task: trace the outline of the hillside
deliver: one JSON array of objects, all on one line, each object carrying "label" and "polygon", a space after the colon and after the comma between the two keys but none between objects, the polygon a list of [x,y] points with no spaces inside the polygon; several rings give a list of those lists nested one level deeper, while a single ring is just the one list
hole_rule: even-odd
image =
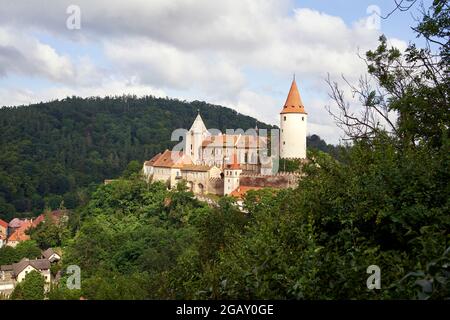
[{"label": "hillside", "polygon": [[[39,211],[45,207],[58,208],[62,200],[67,208],[75,208],[83,196],[77,191],[82,187],[101,182],[106,178],[118,177],[131,160],[144,161],[164,149],[173,146],[174,142],[170,141],[171,132],[177,128],[189,128],[199,109],[208,128],[217,128],[223,131],[227,128],[253,128],[256,122],[254,118],[240,114],[232,109],[196,101],[189,103],[173,99],[165,99],[148,96],[140,98],[129,96],[125,97],[88,98],[86,99],[74,97],[51,102],[19,107],[0,109],[0,125],[2,129],[0,133],[0,218],[9,218],[16,212]],[[319,147],[327,145],[315,136],[311,141]],[[258,122],[259,128],[271,128],[271,126]]]}]

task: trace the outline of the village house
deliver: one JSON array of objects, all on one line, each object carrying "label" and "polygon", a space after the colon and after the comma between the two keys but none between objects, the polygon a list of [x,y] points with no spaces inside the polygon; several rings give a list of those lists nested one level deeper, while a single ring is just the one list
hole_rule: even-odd
[{"label": "village house", "polygon": [[51,272],[51,265],[60,261],[62,256],[56,252],[53,248],[49,248],[42,252],[40,259],[32,259],[24,258],[18,262],[8,265],[0,265],[0,294],[8,296],[12,293],[16,285],[25,279],[26,275],[32,271],[37,271],[44,277],[46,290],[50,289],[50,285],[53,280]]},{"label": "village house", "polygon": [[52,218],[52,222],[56,224],[63,223],[67,222],[68,219],[67,212],[68,211],[59,209],[57,210],[53,210],[53,211],[40,214],[39,216],[32,220],[32,227],[36,227],[41,223],[45,222],[46,217],[50,217],[51,220]]},{"label": "village house", "polygon": [[0,248],[1,248],[6,244],[6,240],[8,235],[8,223],[1,219],[0,220]]},{"label": "village house", "polygon": [[15,218],[11,220],[8,225],[8,235],[10,235],[12,234],[24,224],[28,224],[29,220],[27,219],[23,219]]},{"label": "village house", "polygon": [[2,236],[6,238],[8,235],[8,223],[1,219],[0,220],[0,236]]},{"label": "village house", "polygon": [[17,263],[9,265],[4,265],[0,266],[0,293],[7,295],[11,294],[15,287],[17,283],[22,282],[25,278],[27,274],[33,271],[37,271],[44,277],[46,285],[46,289],[48,289],[52,279],[50,270],[51,264],[49,260],[45,259],[33,259],[24,258]]},{"label": "village house", "polygon": [[[15,247],[21,242],[26,241],[30,239],[29,235],[26,234],[26,231],[31,228],[33,224],[32,220],[24,219],[26,220],[18,220],[21,222],[17,222],[16,218],[14,219],[9,223],[11,227],[11,222],[15,222],[12,224],[15,228],[10,229],[13,230],[8,237],[6,245],[11,247]],[[20,227],[16,227],[17,225]]]},{"label": "village house", "polygon": [[255,190],[259,190],[263,188],[259,187],[252,187],[244,186],[240,186],[238,187],[230,193],[230,196],[236,198],[236,202],[239,208],[239,209],[243,210],[243,204],[244,198],[248,191]]},{"label": "village house", "polygon": [[52,221],[54,223],[58,224],[67,222],[68,218],[66,210],[55,210],[50,212],[44,213],[40,215],[34,219],[23,219],[15,218],[11,220],[7,226],[7,230],[6,235],[2,237],[1,226],[0,229],[0,238],[4,239],[0,242],[0,246],[5,245],[12,247],[16,247],[18,243],[25,241],[30,240],[30,236],[25,233],[31,228],[35,228],[40,224],[45,222],[46,217],[49,217]]},{"label": "village house", "polygon": [[42,258],[47,260],[51,262],[49,263],[54,263],[59,261],[61,260],[61,256],[52,249],[54,248],[48,248],[48,249],[42,252]]}]

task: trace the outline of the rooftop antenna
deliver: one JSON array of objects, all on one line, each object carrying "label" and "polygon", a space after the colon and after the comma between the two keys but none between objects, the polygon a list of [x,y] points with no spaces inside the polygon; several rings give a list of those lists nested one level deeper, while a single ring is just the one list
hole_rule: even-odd
[{"label": "rooftop antenna", "polygon": [[296,76],[294,71],[293,76],[293,81],[297,80],[296,79]]}]

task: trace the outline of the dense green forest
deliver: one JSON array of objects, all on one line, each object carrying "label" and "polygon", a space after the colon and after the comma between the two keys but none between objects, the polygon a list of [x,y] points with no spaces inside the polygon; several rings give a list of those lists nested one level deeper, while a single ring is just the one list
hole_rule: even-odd
[{"label": "dense green forest", "polygon": [[[241,128],[245,130],[255,127],[256,119],[238,113],[231,109],[197,101],[189,103],[173,99],[162,99],[149,96],[140,98],[132,96],[91,98],[85,99],[74,97],[58,101],[27,106],[0,109],[0,179],[0,217],[7,220],[19,213],[40,212],[46,207],[56,209],[63,201],[66,208],[72,209],[83,203],[90,189],[83,191],[88,185],[101,183],[105,179],[117,177],[131,161],[136,160],[141,163],[176,143],[170,140],[172,130],[179,128],[189,128],[199,110],[208,128],[216,128],[222,131]],[[334,147],[327,144],[317,136],[308,137],[309,146],[328,151]],[[258,122],[259,128],[272,128],[271,126]]]},{"label": "dense green forest", "polygon": [[[365,54],[369,73],[378,84],[378,90],[360,91],[364,109],[376,111],[385,108],[399,115],[392,127],[374,125],[363,118],[356,124],[347,119],[347,134],[352,138],[352,146],[336,150],[337,157],[318,150],[308,150],[309,163],[302,164],[303,177],[296,188],[283,190],[265,189],[249,192],[244,201],[244,211],[239,210],[234,198],[222,197],[215,207],[197,200],[181,182],[175,190],[167,190],[162,183],[148,183],[139,177],[139,167],[128,166],[122,178],[110,184],[96,187],[85,202],[71,212],[68,224],[61,230],[48,222],[30,233],[31,241],[15,249],[0,249],[0,261],[13,262],[20,254],[32,256],[43,246],[53,243],[63,248],[64,254],[60,271],[73,264],[81,267],[81,290],[69,290],[65,282],[69,275],[64,273],[59,285],[46,294],[49,299],[241,299],[450,299],[450,169],[449,111],[450,83],[449,8],[446,1],[436,1],[415,29],[418,35],[439,44],[436,50],[416,48],[412,43],[405,52],[388,47],[386,38],[381,36],[378,48]],[[42,283],[35,274],[23,282],[12,298],[43,297]],[[377,265],[381,271],[381,289],[370,290],[367,286],[367,267]],[[339,93],[340,87],[330,82],[332,94]],[[345,108],[345,101],[336,99],[336,108]],[[443,36],[448,42],[441,43]]]}]

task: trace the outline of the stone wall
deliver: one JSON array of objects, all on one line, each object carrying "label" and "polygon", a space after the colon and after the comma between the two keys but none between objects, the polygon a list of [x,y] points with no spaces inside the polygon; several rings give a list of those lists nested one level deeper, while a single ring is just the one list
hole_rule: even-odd
[{"label": "stone wall", "polygon": [[221,178],[210,178],[207,185],[207,191],[208,193],[222,196],[224,193],[224,180]]},{"label": "stone wall", "polygon": [[301,177],[301,175],[297,173],[277,173],[279,174],[269,176],[257,174],[253,175],[249,174],[244,174],[240,176],[240,186],[262,187],[283,188],[295,188],[298,184],[298,182]]}]

